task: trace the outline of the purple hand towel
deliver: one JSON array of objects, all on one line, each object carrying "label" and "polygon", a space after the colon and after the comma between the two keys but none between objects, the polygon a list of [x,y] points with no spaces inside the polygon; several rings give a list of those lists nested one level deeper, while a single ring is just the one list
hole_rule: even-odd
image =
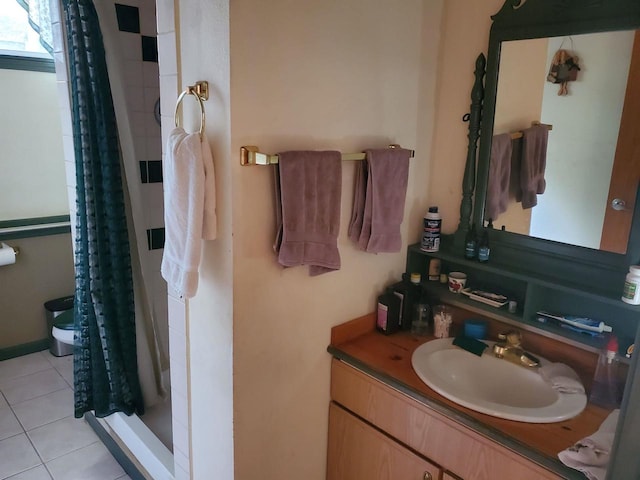
[{"label": "purple hand towel", "polygon": [[523,131],[520,183],[522,194],[522,208],[525,209],[531,208],[537,205],[537,194],[545,193],[546,183],[544,177],[546,165],[547,146],[548,138],[548,129],[544,126],[534,126]]},{"label": "purple hand towel", "polygon": [[494,136],[492,140],[488,182],[487,187],[487,196],[485,210],[485,216],[495,221],[500,214],[504,213],[508,209],[510,180],[511,174],[512,140],[510,134],[507,133]]},{"label": "purple hand towel", "polygon": [[279,153],[279,163],[277,169],[276,202],[278,229],[274,248],[278,254],[278,262],[285,267],[301,265],[310,265],[309,272],[312,276],[340,269],[340,257],[337,245],[340,221],[340,211],[342,180],[342,161],[340,152],[332,151],[293,151]]},{"label": "purple hand towel", "polygon": [[[366,150],[366,159],[363,163],[361,172],[356,171],[356,182],[352,218],[352,222],[349,228],[349,236],[361,249],[371,253],[388,253],[401,251],[402,245],[400,227],[403,219],[408,179],[409,160],[411,153],[409,149],[388,149]],[[362,195],[363,185],[366,185],[364,195],[364,202]]]}]

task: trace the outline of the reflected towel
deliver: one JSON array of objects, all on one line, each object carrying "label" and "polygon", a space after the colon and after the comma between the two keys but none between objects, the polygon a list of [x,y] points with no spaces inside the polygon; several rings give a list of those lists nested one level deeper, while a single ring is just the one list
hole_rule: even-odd
[{"label": "reflected towel", "polygon": [[561,393],[584,393],[585,391],[584,387],[577,373],[572,368],[565,364],[561,363],[550,363],[539,368],[539,373],[545,380],[551,384],[553,389]]},{"label": "reflected towel", "polygon": [[340,152],[332,151],[293,151],[280,153],[276,177],[276,209],[277,231],[274,249],[278,254],[278,262],[285,267],[301,265],[310,265],[309,273],[313,276],[339,269],[341,263],[337,244],[340,222],[340,212],[342,181],[342,161]]},{"label": "reflected towel", "polygon": [[495,135],[492,140],[491,149],[491,154],[487,187],[487,197],[485,211],[486,218],[496,220],[498,216],[507,210],[509,201],[509,192],[511,173],[511,164],[513,143],[510,134],[505,134]]},{"label": "reflected towel", "polygon": [[581,440],[572,446],[558,454],[558,458],[566,465],[583,473],[590,480],[605,480],[610,453],[614,438],[616,427],[618,422],[619,410],[617,409],[610,413],[606,420],[602,423],[597,432]]},{"label": "reflected towel", "polygon": [[546,167],[546,161],[548,137],[548,128],[544,126],[536,126],[523,130],[520,180],[520,185],[522,192],[522,196],[521,200],[523,209],[533,208],[537,204],[537,194],[541,194],[545,192],[546,184],[544,176]]},{"label": "reflected towel", "polygon": [[410,150],[397,148],[366,150],[366,158],[356,172],[356,181],[352,214],[349,230],[349,238],[357,244],[359,248],[371,253],[388,253],[401,251],[402,243],[400,228],[403,219],[409,168]]},{"label": "reflected towel", "polygon": [[198,272],[201,254],[201,239],[211,240],[216,238],[217,230],[214,166],[210,148],[206,137],[201,138],[198,133],[188,134],[181,128],[176,128],[170,133],[167,144],[167,152],[163,165],[165,240],[161,269],[162,276],[179,295],[189,298],[196,294],[198,283]]}]

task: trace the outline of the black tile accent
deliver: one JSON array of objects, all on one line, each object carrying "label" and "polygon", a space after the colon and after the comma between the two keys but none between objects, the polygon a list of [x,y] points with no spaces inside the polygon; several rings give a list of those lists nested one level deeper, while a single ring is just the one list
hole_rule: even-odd
[{"label": "black tile accent", "polygon": [[118,24],[118,27],[120,31],[135,33],[140,33],[140,23],[139,8],[134,6],[125,5],[116,3],[115,5]]},{"label": "black tile accent", "polygon": [[152,230],[151,229],[147,229],[147,236],[148,246],[148,250],[152,250],[152,243],[151,239],[152,235],[151,234]]},{"label": "black tile accent", "polygon": [[143,36],[141,37],[142,43],[142,55],[143,61],[154,62],[158,63],[157,37]]},{"label": "black tile accent", "polygon": [[140,172],[141,182],[142,184],[148,183],[148,173],[147,162],[145,161],[140,161],[139,164],[140,168]]},{"label": "black tile accent", "polygon": [[162,170],[162,161],[147,161],[148,168],[148,183],[160,183],[163,181]]},{"label": "black tile accent", "polygon": [[164,248],[165,234],[165,228],[156,228],[154,229],[147,230],[148,240],[150,240],[150,248],[151,250]]}]

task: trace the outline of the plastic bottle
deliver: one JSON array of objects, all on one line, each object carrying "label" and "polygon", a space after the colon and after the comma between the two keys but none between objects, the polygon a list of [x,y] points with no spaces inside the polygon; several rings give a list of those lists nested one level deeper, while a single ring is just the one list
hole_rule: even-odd
[{"label": "plastic bottle", "polygon": [[429,334],[430,325],[430,307],[426,295],[423,293],[413,307],[413,313],[411,327],[411,331],[412,335],[421,336],[425,336]]},{"label": "plastic bottle", "polygon": [[438,206],[429,207],[428,211],[423,220],[424,224],[421,242],[421,250],[429,252],[435,252],[439,250],[440,242],[440,236],[442,219],[438,211]]},{"label": "plastic bottle", "polygon": [[619,360],[617,356],[618,350],[618,343],[616,337],[611,335],[605,348],[599,357],[593,381],[589,398],[590,402],[605,408],[619,408],[623,391],[623,386],[621,381],[621,377]]},{"label": "plastic bottle", "polygon": [[633,265],[629,267],[629,272],[626,276],[622,298],[621,298],[623,302],[631,304],[636,305],[640,304],[640,265]]},{"label": "plastic bottle", "polygon": [[420,299],[422,293],[421,274],[417,273],[411,273],[410,275],[404,274],[402,282],[395,283],[392,287],[395,295],[401,299],[400,329],[404,330],[410,330],[413,317],[414,306]]},{"label": "plastic bottle", "polygon": [[470,229],[467,233],[465,240],[465,258],[470,259],[475,259],[477,252],[477,237],[475,227],[476,226],[472,224]]},{"label": "plastic bottle", "polygon": [[490,254],[489,239],[487,230],[485,230],[482,235],[480,242],[478,246],[478,262],[488,262]]},{"label": "plastic bottle", "polygon": [[392,292],[386,292],[378,297],[376,329],[383,334],[390,334],[399,330],[400,326],[400,316],[401,300]]}]

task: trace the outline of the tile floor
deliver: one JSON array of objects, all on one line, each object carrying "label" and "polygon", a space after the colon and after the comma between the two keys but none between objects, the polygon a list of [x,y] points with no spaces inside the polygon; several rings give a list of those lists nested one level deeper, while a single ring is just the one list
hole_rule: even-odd
[{"label": "tile floor", "polygon": [[72,356],[56,357],[44,351],[0,362],[0,480],[124,480],[129,478],[108,451],[85,420],[73,418],[73,389]]}]

